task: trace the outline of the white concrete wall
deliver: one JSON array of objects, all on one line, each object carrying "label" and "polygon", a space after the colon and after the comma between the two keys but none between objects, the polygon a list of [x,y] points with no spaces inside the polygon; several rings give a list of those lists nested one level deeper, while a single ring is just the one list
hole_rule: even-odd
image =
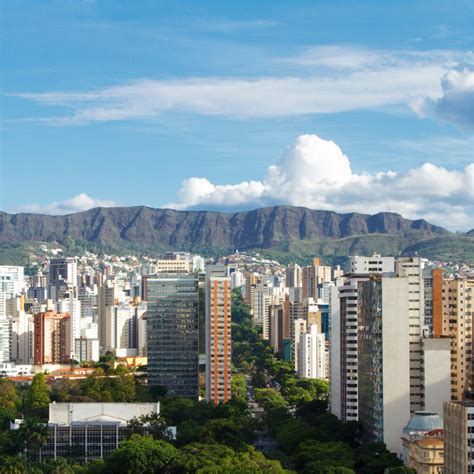
[{"label": "white concrete wall", "polygon": [[96,421],[116,421],[125,426],[133,418],[154,413],[160,413],[160,409],[159,402],[155,403],[51,403],[49,406],[49,422],[64,425],[68,425],[73,422]]},{"label": "white concrete wall", "polygon": [[391,452],[401,455],[402,447],[400,438],[404,427],[410,419],[410,377],[409,354],[409,337],[408,278],[382,278],[382,324],[383,346],[383,391],[384,441]]},{"label": "white concrete wall", "polygon": [[450,338],[433,338],[423,340],[424,358],[424,410],[431,411],[438,413],[443,418],[443,402],[451,400],[451,367]]}]

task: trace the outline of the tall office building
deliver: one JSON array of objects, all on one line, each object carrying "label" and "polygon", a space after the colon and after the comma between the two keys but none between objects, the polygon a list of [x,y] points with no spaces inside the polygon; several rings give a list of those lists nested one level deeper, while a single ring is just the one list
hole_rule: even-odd
[{"label": "tall office building", "polygon": [[473,309],[472,305],[474,294],[474,280],[470,279],[446,279],[443,283],[443,312],[442,335],[451,337],[451,400],[462,400],[466,391],[473,389],[473,369],[472,350],[473,338],[472,329]]},{"label": "tall office building", "polygon": [[77,287],[77,259],[72,257],[65,257],[61,258],[54,258],[49,261],[49,293],[52,299],[56,301],[63,297],[63,293],[69,292],[69,289]]},{"label": "tall office building", "polygon": [[199,389],[199,305],[198,274],[159,274],[147,277],[147,310],[148,372],[149,376],[148,383],[152,386],[161,386],[165,388],[169,396],[183,396],[198,399]]},{"label": "tall office building", "polygon": [[389,450],[396,453],[401,453],[400,436],[410,417],[410,371],[409,348],[409,286],[407,278],[386,278],[374,276],[368,281],[359,283],[358,302],[359,306],[358,361],[358,404],[359,420],[363,426],[366,439],[377,442],[384,442]]},{"label": "tall office building", "polygon": [[286,287],[291,288],[300,288],[302,285],[302,271],[301,267],[297,264],[292,264],[287,267],[286,272]]},{"label": "tall office building", "polygon": [[206,375],[206,400],[217,404],[221,402],[227,403],[231,398],[232,343],[231,338],[231,279],[226,274],[226,268],[222,265],[207,265],[206,270]]},{"label": "tall office building", "polygon": [[332,277],[332,270],[330,266],[326,266],[320,265],[320,258],[314,258],[312,263],[313,264],[302,269],[302,299],[311,298],[317,300],[319,296],[318,290],[318,286],[326,282],[330,282]]},{"label": "tall office building", "polygon": [[444,474],[463,474],[474,473],[474,401],[471,400],[467,401],[445,401],[444,406]]}]

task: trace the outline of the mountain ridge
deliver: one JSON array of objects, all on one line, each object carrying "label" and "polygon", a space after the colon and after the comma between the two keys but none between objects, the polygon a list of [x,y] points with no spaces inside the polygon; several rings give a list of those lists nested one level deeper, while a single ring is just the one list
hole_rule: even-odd
[{"label": "mountain ridge", "polygon": [[[226,212],[203,210],[178,211],[171,209],[159,209],[146,206],[98,208],[76,213],[54,216],[44,214],[26,213],[10,214],[0,211],[0,245],[34,242],[56,242],[66,247],[78,244],[89,247],[154,253],[169,250],[199,251],[210,255],[237,250],[265,250],[271,253],[301,256],[313,254],[331,257],[344,255],[348,251],[378,251],[393,254],[397,254],[421,244],[426,249],[431,241],[448,239],[456,239],[456,235],[441,227],[431,224],[423,219],[412,220],[403,218],[399,213],[382,212],[371,215],[360,213],[339,213],[293,206],[278,206],[258,208],[250,211]],[[462,234],[469,246],[472,239],[468,234]]]}]

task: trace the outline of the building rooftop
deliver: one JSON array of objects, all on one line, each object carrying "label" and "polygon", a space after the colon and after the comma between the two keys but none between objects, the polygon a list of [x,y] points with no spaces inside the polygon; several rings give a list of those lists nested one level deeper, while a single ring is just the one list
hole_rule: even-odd
[{"label": "building rooftop", "polygon": [[428,432],[434,430],[443,428],[443,422],[441,418],[438,414],[434,412],[422,411],[417,411],[411,418],[407,425],[405,427],[403,431],[404,434],[409,436]]},{"label": "building rooftop", "polygon": [[419,446],[427,448],[430,447],[434,447],[441,448],[444,446],[444,442],[442,438],[436,437],[426,437],[414,441],[414,443],[418,445]]},{"label": "building rooftop", "polygon": [[74,424],[110,424],[127,425],[131,419],[145,415],[160,414],[160,408],[159,403],[74,403],[51,403],[49,406],[49,423],[54,424],[68,426]]}]

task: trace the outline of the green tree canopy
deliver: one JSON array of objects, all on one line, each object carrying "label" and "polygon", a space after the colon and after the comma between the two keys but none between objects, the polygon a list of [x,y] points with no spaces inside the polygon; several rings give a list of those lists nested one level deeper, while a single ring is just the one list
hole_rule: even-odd
[{"label": "green tree canopy", "polygon": [[309,463],[317,463],[321,466],[343,467],[351,469],[354,467],[354,457],[352,449],[346,444],[339,442],[322,443],[314,440],[310,440],[304,441],[299,445],[294,457],[296,466],[301,469]]},{"label": "green tree canopy", "polygon": [[129,440],[122,443],[105,461],[105,472],[109,473],[130,474],[137,474],[135,473],[148,474],[171,472],[174,464],[177,460],[178,454],[178,450],[172,445],[164,441],[156,440],[150,437],[134,434]]},{"label": "green tree canopy", "polygon": [[45,419],[50,401],[50,389],[46,382],[45,377],[43,373],[38,373],[33,378],[32,383],[28,389],[25,401],[25,412],[32,414]]}]

